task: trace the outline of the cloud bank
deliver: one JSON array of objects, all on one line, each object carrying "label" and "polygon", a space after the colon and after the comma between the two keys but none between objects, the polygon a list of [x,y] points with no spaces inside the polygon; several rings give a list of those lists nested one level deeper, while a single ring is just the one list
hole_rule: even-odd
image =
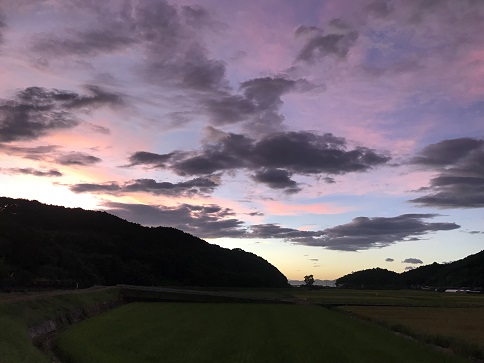
[{"label": "cloud bank", "polygon": [[362,217],[354,218],[352,222],[323,230],[315,231],[300,230],[292,228],[282,227],[276,224],[257,224],[248,226],[242,221],[234,217],[236,215],[229,209],[220,207],[216,205],[202,206],[196,206],[185,204],[175,207],[153,206],[107,202],[103,205],[112,213],[126,219],[135,221],[142,224],[171,226],[203,238],[226,238],[231,237],[261,239],[281,239],[291,243],[324,248],[329,250],[348,251],[357,251],[385,247],[398,242],[419,240],[425,235],[432,232],[453,230],[461,227],[457,224],[445,222],[428,222],[425,220],[436,218],[437,214],[406,214],[395,217]]},{"label": "cloud bank", "polygon": [[339,175],[354,172],[363,172],[388,162],[390,157],[365,147],[357,147],[350,150],[345,139],[329,134],[320,135],[304,131],[278,133],[266,136],[259,140],[254,139],[241,134],[228,133],[214,143],[210,143],[198,151],[188,152],[177,151],[162,155],[144,151],[137,152],[130,156],[129,161],[131,166],[138,165],[169,169],[182,176],[191,175],[209,175],[216,173],[243,169],[254,172],[253,179],[274,189],[282,189],[289,193],[294,193],[300,190],[298,184],[292,179],[292,175],[316,175],[320,174]]}]

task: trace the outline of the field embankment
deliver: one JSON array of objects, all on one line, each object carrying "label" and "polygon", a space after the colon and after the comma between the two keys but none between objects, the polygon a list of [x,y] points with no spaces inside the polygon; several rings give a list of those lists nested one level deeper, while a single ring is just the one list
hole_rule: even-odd
[{"label": "field embankment", "polygon": [[7,294],[0,294],[0,363],[47,363],[53,360],[36,347],[34,343],[41,344],[44,336],[72,323],[97,314],[116,302],[119,298],[119,289],[112,288],[99,288],[82,290],[62,291],[53,291]]}]

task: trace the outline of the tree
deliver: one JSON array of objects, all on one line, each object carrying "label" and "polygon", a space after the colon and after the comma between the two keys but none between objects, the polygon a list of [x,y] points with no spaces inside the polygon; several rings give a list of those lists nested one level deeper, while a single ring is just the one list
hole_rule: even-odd
[{"label": "tree", "polygon": [[305,276],[304,277],[304,281],[306,285],[306,286],[311,287],[314,283],[314,279],[313,275],[307,275]]}]

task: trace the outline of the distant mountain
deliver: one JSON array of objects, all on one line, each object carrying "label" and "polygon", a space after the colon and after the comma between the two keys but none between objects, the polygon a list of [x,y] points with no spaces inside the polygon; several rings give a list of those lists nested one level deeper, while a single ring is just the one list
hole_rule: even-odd
[{"label": "distant mountain", "polygon": [[375,268],[354,272],[344,276],[336,280],[336,285],[341,286],[355,288],[380,289],[395,288],[400,287],[399,274],[395,272],[379,268]]},{"label": "distant mountain", "polygon": [[404,284],[408,286],[412,285],[429,286],[454,287],[484,287],[484,250],[480,252],[466,257],[460,260],[451,263],[443,264],[434,263],[430,265],[420,267],[416,269],[405,272],[401,274],[401,279]]},{"label": "distant mountain", "polygon": [[408,288],[417,286],[450,287],[484,288],[484,250],[480,252],[469,256],[465,258],[451,263],[443,264],[434,263],[430,265],[423,266],[400,274],[384,269],[377,268],[355,272],[344,276],[336,280],[336,285],[351,287],[362,288]]},{"label": "distant mountain", "polygon": [[51,281],[70,281],[81,286],[89,286],[95,284],[111,285],[120,283],[142,285],[236,286],[241,287],[284,287],[288,285],[286,277],[275,267],[260,257],[237,248],[232,250],[223,248],[173,228],[163,227],[144,227],[101,211],[91,211],[47,205],[34,201],[0,197],[0,283],[18,285],[47,284]]},{"label": "distant mountain", "polygon": [[[325,280],[315,279],[314,281],[314,285],[319,286],[324,286],[335,287],[335,280]],[[305,284],[304,280],[289,280],[289,284],[294,286],[298,286],[303,285]]]}]

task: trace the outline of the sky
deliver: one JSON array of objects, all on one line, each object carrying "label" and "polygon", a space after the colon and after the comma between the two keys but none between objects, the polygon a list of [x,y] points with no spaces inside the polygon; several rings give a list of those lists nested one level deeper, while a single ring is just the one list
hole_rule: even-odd
[{"label": "sky", "polygon": [[43,203],[108,211],[124,219],[148,226],[172,226],[226,248],[241,248],[267,259],[290,279],[300,280],[312,273],[316,279],[334,279],[355,271],[378,267],[400,272],[426,264],[452,262],[484,249],[484,2],[479,0],[243,0],[108,0],[0,0],[0,183],[2,196],[37,200]]}]

